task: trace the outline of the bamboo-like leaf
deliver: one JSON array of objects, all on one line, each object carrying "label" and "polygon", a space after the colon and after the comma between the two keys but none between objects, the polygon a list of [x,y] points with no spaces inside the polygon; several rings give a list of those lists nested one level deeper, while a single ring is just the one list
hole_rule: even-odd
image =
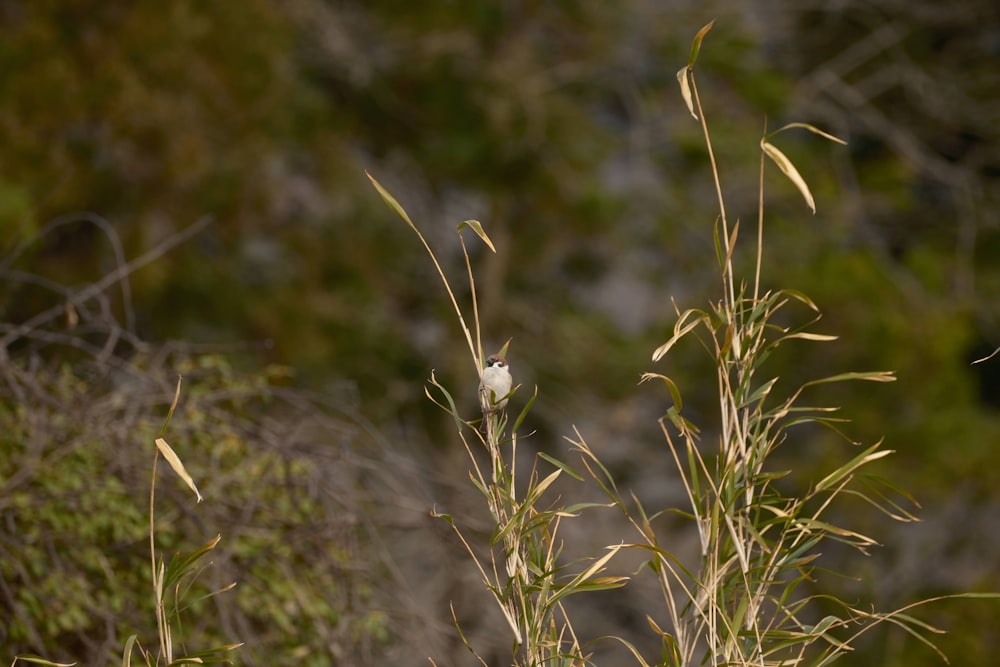
[{"label": "bamboo-like leaf", "polygon": [[562,470],[575,479],[581,481],[584,479],[582,475],[563,462],[543,452],[539,452],[538,456],[553,465]]},{"label": "bamboo-like leaf", "polygon": [[168,413],[158,435],[161,437],[165,434],[179,401],[181,382],[182,384],[182,376],[178,374],[174,397],[168,411]]},{"label": "bamboo-like leaf", "polygon": [[682,97],[689,111],[694,119],[698,121],[698,117],[695,111],[694,104],[690,82],[690,66],[686,66],[677,71],[677,79],[680,86]]},{"label": "bamboo-like leaf", "polygon": [[893,453],[893,450],[878,450],[882,443],[876,443],[844,465],[835,470],[817,484],[816,490],[821,491],[835,486],[841,481],[859,468],[870,462],[880,459]]},{"label": "bamboo-like leaf", "polygon": [[791,161],[774,145],[762,139],[761,146],[764,151],[798,189],[804,198],[807,204],[815,215],[816,209],[815,202],[807,184]]},{"label": "bamboo-like leaf", "polygon": [[232,661],[221,654],[231,652],[243,646],[245,643],[240,642],[204,649],[187,655],[174,661],[175,662],[170,664],[179,664],[183,661],[189,661],[199,663],[216,663],[223,662],[228,663]]},{"label": "bamboo-like leaf", "polygon": [[430,380],[429,381],[431,385],[438,389],[444,397],[447,403],[447,407],[443,406],[430,394],[429,390],[425,387],[425,395],[447,412],[453,417],[456,427],[460,433],[465,423],[459,416],[457,407],[451,395],[441,384],[436,381],[435,372],[432,368]]},{"label": "bamboo-like leaf", "polygon": [[897,379],[892,371],[872,371],[868,372],[851,372],[843,373],[807,382],[803,385],[803,388],[822,384],[847,381],[856,381],[893,382]]},{"label": "bamboo-like leaf", "polygon": [[399,202],[366,170],[365,173],[386,204],[392,209],[412,228],[417,232],[417,228]]},{"label": "bamboo-like leaf", "polygon": [[560,600],[578,591],[581,585],[586,582],[603,569],[606,564],[624,546],[624,544],[607,546],[609,552],[590,565],[585,571],[578,574],[550,598],[546,603],[551,606]]},{"label": "bamboo-like leaf", "polygon": [[800,332],[796,333],[792,333],[782,337],[782,340],[800,339],[814,341],[831,341],[838,340],[839,336],[833,335],[820,334],[805,332]]},{"label": "bamboo-like leaf", "polygon": [[122,660],[122,667],[130,667],[133,648],[137,640],[137,635],[134,634],[129,636],[124,645]]},{"label": "bamboo-like leaf", "polygon": [[457,227],[459,231],[466,227],[471,228],[489,248],[492,252],[496,253],[496,248],[484,230],[482,225],[479,221],[470,219],[463,222]]},{"label": "bamboo-like leaf", "polygon": [[740,404],[740,408],[750,405],[756,402],[761,401],[768,396],[773,388],[774,384],[778,381],[779,377],[774,377],[761,385],[747,398]]},{"label": "bamboo-like leaf", "polygon": [[796,128],[804,129],[808,131],[823,137],[829,140],[842,145],[847,145],[846,141],[824,131],[808,123],[794,122],[786,125],[774,131],[767,135],[768,137],[772,137],[786,130]]},{"label": "bamboo-like leaf", "polygon": [[[674,328],[674,334],[669,340],[654,351],[652,358],[654,362],[658,361],[684,336],[703,322],[709,319],[709,316],[703,311],[691,309],[684,312],[678,320]],[[696,318],[690,322],[685,321],[690,317]]]},{"label": "bamboo-like leaf", "polygon": [[77,664],[76,662],[68,663],[60,663],[54,662],[33,654],[23,654],[15,656],[12,667],[19,661],[51,667],[72,667]]},{"label": "bamboo-like leaf", "polygon": [[157,438],[155,441],[156,446],[175,472],[188,486],[195,493],[199,504],[203,499],[193,480],[186,470],[182,462],[175,452],[163,438]]},{"label": "bamboo-like leaf", "polygon": [[[629,651],[640,667],[652,667],[642,657],[637,648],[632,644],[623,638],[615,636],[610,636],[609,639],[616,641],[623,646]],[[661,664],[666,664],[665,662]]]},{"label": "bamboo-like leaf", "polygon": [[[538,396],[538,388],[536,384],[532,397],[527,402],[517,417],[512,427],[512,432],[516,432],[520,427],[532,408]],[[512,394],[514,390],[510,392]]]},{"label": "bamboo-like leaf", "polygon": [[544,492],[562,473],[562,468],[559,468],[551,473],[544,479],[537,484],[537,486],[530,491],[527,500],[533,503],[537,498],[541,496]]},{"label": "bamboo-like leaf", "polygon": [[807,533],[812,533],[814,530],[823,532],[829,535],[843,538],[847,538],[853,543],[858,543],[866,545],[875,545],[879,543],[872,538],[857,532],[842,528],[833,524],[815,519],[809,518],[801,518],[796,520],[796,526]]},{"label": "bamboo-like leaf", "polygon": [[693,67],[698,57],[703,39],[712,28],[716,20],[712,20],[698,31],[693,39],[692,46],[689,58],[688,67]]},{"label": "bamboo-like leaf", "polygon": [[183,576],[191,570],[195,563],[201,559],[215,548],[221,540],[221,534],[217,534],[214,538],[186,556],[180,557],[172,558],[165,572],[163,584],[165,589],[169,589]]},{"label": "bamboo-like leaf", "polygon": [[642,374],[639,384],[654,379],[662,380],[667,386],[672,398],[675,407],[678,411],[682,409],[682,401],[680,391],[675,382],[670,378],[664,375],[657,373],[647,372]]}]

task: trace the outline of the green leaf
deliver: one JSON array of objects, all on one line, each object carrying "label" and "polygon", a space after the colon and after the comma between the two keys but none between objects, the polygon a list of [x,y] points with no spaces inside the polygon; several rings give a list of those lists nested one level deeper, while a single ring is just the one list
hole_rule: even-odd
[{"label": "green leaf", "polygon": [[688,67],[693,67],[698,57],[703,39],[712,28],[714,26],[715,20],[713,20],[702,27],[694,37],[689,58]]},{"label": "green leaf", "polygon": [[171,588],[185,574],[191,571],[194,566],[198,561],[215,548],[221,540],[221,533],[207,543],[186,556],[172,558],[167,567],[163,583],[165,589]]},{"label": "green leaf", "polygon": [[[532,397],[529,399],[516,418],[512,428],[513,433],[517,431],[532,408],[538,396],[538,388],[536,384]],[[513,390],[509,393],[513,393]]]},{"label": "green leaf", "polygon": [[857,456],[847,463],[833,471],[816,485],[816,491],[822,491],[835,486],[846,477],[868,463],[892,454],[893,450],[878,450],[882,443],[876,443]]},{"label": "green leaf", "polygon": [[538,456],[551,464],[562,470],[575,479],[579,481],[583,481],[583,476],[563,462],[543,452],[539,452]]},{"label": "green leaf", "polygon": [[659,379],[665,383],[671,395],[676,410],[681,410],[682,406],[682,401],[680,391],[675,382],[670,378],[664,375],[658,373],[646,372],[641,376],[639,384],[655,379]]},{"label": "green leaf", "polygon": [[137,639],[137,635],[134,634],[129,636],[124,646],[122,658],[122,667],[130,667],[133,648]]},{"label": "green leaf", "polygon": [[459,417],[457,407],[451,395],[442,385],[437,382],[433,369],[429,381],[431,385],[438,389],[444,397],[448,405],[447,408],[439,403],[431,394],[429,390],[425,387],[425,395],[448,412],[452,416],[458,430],[461,432],[462,428],[466,423]]},{"label": "green leaf", "polygon": [[175,389],[175,395],[169,408],[167,416],[163,425],[162,426],[158,435],[161,437],[165,434],[167,428],[171,420],[179,400],[181,383],[182,381],[182,376],[178,374],[177,383]]},{"label": "green leaf", "polygon": [[868,372],[849,372],[823,378],[806,382],[803,387],[836,382],[851,381],[893,382],[897,379],[892,371],[872,371]]},{"label": "green leaf", "polygon": [[366,175],[369,179],[386,204],[391,208],[412,228],[416,231],[417,228],[403,208],[395,198],[366,170]]},{"label": "green leaf", "polygon": [[[505,342],[501,347],[497,354],[503,357],[508,357],[508,349],[511,342],[513,338],[508,338]],[[485,362],[485,360],[482,360],[483,365]]]}]

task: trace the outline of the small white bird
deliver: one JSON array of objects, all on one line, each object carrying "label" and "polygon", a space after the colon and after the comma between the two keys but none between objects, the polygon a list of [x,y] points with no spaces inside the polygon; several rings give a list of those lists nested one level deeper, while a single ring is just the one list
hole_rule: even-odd
[{"label": "small white bird", "polygon": [[507,396],[511,390],[512,384],[512,379],[506,359],[498,355],[492,355],[487,358],[486,367],[482,373],[480,387],[480,396],[483,413],[493,413],[503,409],[507,403]]}]

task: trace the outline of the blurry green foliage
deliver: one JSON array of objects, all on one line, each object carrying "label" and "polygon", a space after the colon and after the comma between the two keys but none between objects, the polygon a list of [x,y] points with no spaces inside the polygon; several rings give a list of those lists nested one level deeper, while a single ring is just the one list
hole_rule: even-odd
[{"label": "blurry green foliage", "polygon": [[[283,368],[273,368],[271,374],[244,380],[220,357],[177,358],[175,367],[189,378],[167,436],[207,498],[195,508],[186,489],[169,473],[157,485],[156,543],[159,553],[187,552],[215,532],[224,534],[215,565],[204,572],[195,588],[195,599],[236,580],[236,591],[195,603],[181,616],[182,644],[191,648],[243,641],[250,660],[298,659],[336,649],[344,654],[374,653],[389,636],[383,615],[370,604],[379,575],[371,562],[358,571],[360,519],[350,505],[360,500],[337,492],[323,460],[335,452],[275,447],[276,438],[261,421],[261,407],[273,403],[268,394],[286,378]],[[150,381],[165,369],[147,369],[150,375],[137,386],[114,386],[79,367],[36,368],[29,378],[19,364],[6,372],[7,388],[0,400],[0,576],[2,582],[3,647],[8,653],[40,652],[50,659],[97,663],[119,652],[127,636],[136,632],[146,647],[155,646],[155,620],[149,570],[149,478],[155,434],[171,396]],[[19,377],[24,382],[12,393],[10,380]],[[29,403],[16,400],[16,394],[33,396]]]},{"label": "blurry green foliage", "polygon": [[[989,31],[997,8],[988,0],[966,0],[935,12],[931,0],[908,4],[850,2],[828,7],[785,2],[753,8],[722,1],[692,8],[667,3],[347,2],[249,0],[236,6],[180,0],[169,5],[45,0],[7,2],[0,11],[0,252],[31,239],[25,253],[4,270],[0,320],[14,324],[64,300],[66,293],[12,277],[17,271],[70,286],[92,282],[114,268],[112,247],[91,224],[72,224],[35,238],[47,221],[74,211],[95,211],[110,220],[132,258],[207,213],[215,217],[210,231],[130,277],[138,334],[157,340],[253,341],[247,366],[275,362],[292,365],[295,383],[325,390],[340,377],[356,382],[366,415],[380,426],[402,424],[434,441],[446,429],[419,389],[433,367],[447,386],[475,385],[458,371],[464,364],[423,258],[367,186],[362,169],[375,170],[426,227],[453,277],[462,271],[453,231],[460,220],[478,216],[502,251],[496,256],[472,248],[490,345],[513,337],[515,376],[539,381],[543,395],[534,414],[544,432],[565,433],[570,416],[628,400],[648,352],[673,321],[671,295],[685,308],[710,293],[714,197],[700,134],[676,92],[675,70],[686,60],[690,35],[710,17],[720,18],[700,58],[699,82],[713,126],[730,215],[746,238],[754,232],[759,132],[791,120],[810,121],[849,140],[846,150],[786,133],[782,145],[811,184],[820,212],[810,217],[797,193],[768,164],[765,284],[799,289],[814,298],[826,314],[819,327],[844,339],[818,354],[805,344],[780,363],[785,383],[849,368],[896,369],[896,386],[830,396],[854,418],[851,435],[887,438],[888,447],[907,452],[893,463],[931,494],[968,483],[988,497],[997,486],[990,456],[1000,425],[988,393],[999,384],[994,365],[969,369],[970,351],[1000,346],[997,204],[996,39]],[[229,435],[205,441],[237,498],[246,445]],[[4,397],[2,437],[15,444],[30,436],[27,406]],[[103,440],[66,459],[84,471],[116,463]],[[695,409],[704,378],[686,358],[673,370]],[[117,476],[135,507],[144,463]],[[74,492],[63,479],[50,492],[48,518]],[[265,409],[257,397],[228,406],[243,419]],[[301,588],[290,582],[276,595],[286,616]],[[283,467],[264,456],[246,475],[277,475]],[[191,437],[217,413],[190,409]],[[832,71],[863,93],[860,98],[820,77]],[[121,319],[126,304],[112,293],[107,307]],[[189,386],[187,400],[198,405],[201,384]],[[230,383],[246,376],[205,369]],[[875,35],[882,45],[852,57]],[[255,504],[261,522],[281,519]],[[286,507],[301,517],[309,505]],[[65,416],[52,410],[53,430]]]}]

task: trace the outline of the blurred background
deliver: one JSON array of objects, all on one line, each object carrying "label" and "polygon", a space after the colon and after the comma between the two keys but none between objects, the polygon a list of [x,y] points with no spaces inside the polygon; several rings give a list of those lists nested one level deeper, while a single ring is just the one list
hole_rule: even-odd
[{"label": "blurred background", "polygon": [[[897,451],[878,471],[919,501],[921,523],[899,524],[860,506],[842,508],[844,521],[884,544],[869,557],[830,549],[823,563],[846,577],[821,577],[816,587],[886,610],[927,596],[1000,586],[1000,356],[972,366],[1000,345],[1000,11],[993,0],[745,1],[624,0],[620,2],[247,0],[239,3],[12,0],[0,4],[0,391],[0,647],[104,665],[134,631],[156,645],[148,578],[149,449],[182,372],[184,400],[170,438],[208,498],[196,507],[172,479],[160,483],[163,550],[190,550],[221,531],[220,554],[204,585],[239,580],[236,591],[196,604],[187,632],[192,646],[243,640],[239,664],[476,664],[452,628],[450,602],[469,639],[492,665],[509,661],[509,639],[452,532],[427,516],[432,508],[463,516],[471,534],[488,529],[449,417],[424,398],[431,371],[474,411],[476,372],[435,271],[413,234],[370,188],[365,169],[392,191],[426,235],[457,286],[466,275],[455,227],[468,218],[481,220],[499,250],[489,254],[468,233],[487,347],[512,339],[509,360],[523,392],[539,387],[523,448],[566,458],[574,424],[621,482],[654,511],[683,498],[657,423],[671,402],[665,390],[636,382],[648,369],[673,376],[711,445],[714,375],[698,346],[682,347],[654,367],[649,356],[671,334],[675,308],[706,307],[720,289],[712,237],[717,204],[703,136],[679,95],[676,77],[697,30],[714,18],[695,72],[716,149],[730,221],[743,220],[742,264],[751,276],[762,134],[792,121],[810,122],[848,141],[846,148],[794,130],[775,139],[810,184],[818,206],[815,216],[773,164],[765,171],[764,285],[807,293],[824,312],[816,329],[840,339],[783,348],[769,367],[787,385],[851,370],[895,370],[898,382],[818,388],[809,401],[841,406],[848,437]],[[580,602],[578,629],[587,638],[619,633],[657,655],[644,615],[662,618],[651,582],[638,575],[630,587]],[[999,649],[994,602],[933,604],[922,616],[950,632],[937,640],[954,664],[988,664]],[[782,446],[782,464],[803,488],[859,450],[833,433],[805,430]],[[941,664],[930,649],[886,628],[860,642],[854,665]],[[565,533],[572,551],[591,553],[629,536],[611,511]],[[611,647],[598,645],[598,664],[630,664]],[[683,546],[691,537],[679,522],[665,526]],[[569,500],[594,493],[582,485],[561,490]]]}]

